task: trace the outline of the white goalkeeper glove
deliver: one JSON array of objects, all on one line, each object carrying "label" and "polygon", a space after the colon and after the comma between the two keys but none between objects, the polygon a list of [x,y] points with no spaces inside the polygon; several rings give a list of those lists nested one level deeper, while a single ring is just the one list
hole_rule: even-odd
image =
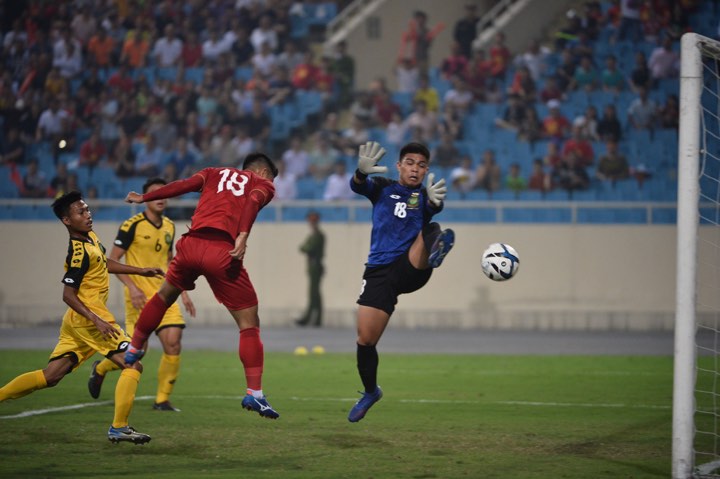
[{"label": "white goalkeeper glove", "polygon": [[428,174],[426,189],[428,198],[437,208],[443,202],[447,192],[447,188],[445,185],[445,178],[441,179],[436,183],[433,184],[434,178],[435,176],[433,172]]},{"label": "white goalkeeper glove", "polygon": [[369,141],[359,147],[359,152],[358,165],[357,169],[362,175],[366,176],[375,173],[386,173],[388,169],[386,166],[377,166],[377,164],[385,154],[386,150],[377,142]]}]

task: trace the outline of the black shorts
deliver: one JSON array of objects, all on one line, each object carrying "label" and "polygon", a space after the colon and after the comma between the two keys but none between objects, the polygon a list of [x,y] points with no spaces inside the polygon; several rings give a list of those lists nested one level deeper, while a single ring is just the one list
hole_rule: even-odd
[{"label": "black shorts", "polygon": [[367,266],[363,276],[363,285],[357,304],[377,308],[392,316],[399,295],[416,291],[427,283],[432,273],[432,268],[421,270],[413,267],[406,252],[390,264],[377,266]]}]

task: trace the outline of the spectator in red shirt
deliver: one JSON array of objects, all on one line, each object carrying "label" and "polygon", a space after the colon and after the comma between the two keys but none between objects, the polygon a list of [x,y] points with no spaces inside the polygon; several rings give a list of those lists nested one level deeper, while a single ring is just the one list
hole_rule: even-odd
[{"label": "spectator in red shirt", "polygon": [[82,166],[87,166],[93,168],[99,165],[100,162],[106,157],[107,153],[106,147],[102,142],[99,133],[96,129],[87,140],[81,146],[79,154],[79,164]]},{"label": "spectator in red shirt", "polygon": [[572,137],[566,140],[563,145],[562,152],[563,159],[564,158],[573,152],[578,163],[582,166],[591,166],[594,162],[594,151],[591,143],[583,137],[583,130],[581,126],[574,126],[572,129]]},{"label": "spectator in red shirt", "polygon": [[503,32],[498,32],[495,37],[494,43],[489,50],[489,54],[491,65],[491,69],[490,73],[493,78],[503,80],[505,76],[508,67],[511,61],[511,53],[505,44],[505,36]]},{"label": "spectator in red shirt", "polygon": [[491,76],[492,63],[487,59],[485,50],[481,48],[474,48],[472,57],[467,64],[464,76],[468,86],[476,101],[485,101],[487,80]]},{"label": "spectator in red shirt", "polygon": [[549,115],[543,119],[543,128],[545,136],[550,140],[560,142],[568,137],[571,125],[569,121],[562,113],[560,109],[560,102],[556,100],[552,100],[548,103],[549,111]]},{"label": "spectator in red shirt", "polygon": [[451,46],[451,54],[443,60],[440,69],[443,76],[446,80],[450,80],[451,78],[465,74],[467,69],[468,61],[466,57],[462,53],[460,44],[454,41]]},{"label": "spectator in red shirt", "polygon": [[133,91],[134,87],[134,82],[132,78],[129,73],[128,66],[125,64],[121,64],[117,71],[116,71],[109,77],[107,82],[108,86],[115,88],[120,91],[124,93],[129,93]]},{"label": "spectator in red shirt", "polygon": [[319,68],[313,63],[313,53],[310,51],[306,51],[303,62],[296,67],[292,73],[292,82],[295,88],[306,90],[313,89],[315,85],[315,82],[319,73]]},{"label": "spectator in red shirt", "polygon": [[182,63],[186,68],[199,67],[202,59],[202,45],[199,43],[197,34],[194,31],[190,31],[187,36],[187,40],[184,42],[181,55]]},{"label": "spectator in red shirt", "polygon": [[382,90],[374,96],[374,101],[376,116],[381,126],[385,127],[391,122],[394,114],[400,114],[401,112],[399,106],[392,101],[392,97],[389,91]]}]

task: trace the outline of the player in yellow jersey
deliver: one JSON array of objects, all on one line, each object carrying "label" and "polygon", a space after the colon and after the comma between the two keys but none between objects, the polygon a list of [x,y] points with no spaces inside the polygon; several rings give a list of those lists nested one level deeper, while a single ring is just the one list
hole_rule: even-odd
[{"label": "player in yellow jersey", "polygon": [[108,432],[109,441],[116,442],[126,441],[141,445],[151,440],[149,435],[135,431],[128,423],[142,369],[138,362],[127,366],[124,361],[124,353],[131,339],[119,326],[106,305],[109,289],[109,273],[140,275],[146,277],[163,276],[163,269],[156,267],[141,268],[123,264],[106,257],[105,249],[92,229],[93,224],[91,211],[79,192],[72,191],[56,199],[52,206],[55,214],[67,228],[70,239],[63,280],[63,300],[69,307],[64,315],[57,344],[51,354],[47,367],[19,375],[0,389],[0,402],[25,396],[37,390],[55,386],[66,376],[97,352],[108,358],[123,369],[115,389],[113,422]]},{"label": "player in yellow jersey", "polygon": [[[119,229],[109,257],[118,262],[125,255],[125,263],[134,266],[144,265],[166,268],[173,256],[173,246],[175,234],[175,224],[163,215],[168,201],[164,199],[146,203],[146,209],[124,222]],[[182,330],[186,326],[179,306],[176,302],[166,312],[159,326],[155,331],[163,348],[163,352],[158,370],[158,385],[154,409],[164,411],[180,411],[170,403],[169,398],[179,374]],[[118,278],[125,286],[125,329],[128,335],[132,336],[137,319],[144,305],[159,289],[163,282],[162,278],[131,277],[125,274],[117,274]],[[94,362],[88,384],[89,392],[93,398],[98,398],[105,375],[110,371],[117,369],[117,364],[106,359]],[[162,178],[151,178],[143,185],[143,193],[149,193],[168,183]],[[181,296],[184,307],[191,317],[195,317],[195,307],[186,291]]]}]

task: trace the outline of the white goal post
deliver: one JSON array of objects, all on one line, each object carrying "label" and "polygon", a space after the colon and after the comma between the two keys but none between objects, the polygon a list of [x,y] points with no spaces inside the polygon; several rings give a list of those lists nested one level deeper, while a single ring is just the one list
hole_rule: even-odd
[{"label": "white goal post", "polygon": [[[672,478],[677,479],[720,477],[720,367],[717,363],[720,357],[720,310],[717,299],[720,295],[720,250],[718,214],[720,207],[720,42],[694,33],[685,33],[681,40],[680,103],[678,160],[677,262],[672,439]],[[698,344],[699,333],[712,338],[712,347]]]}]

